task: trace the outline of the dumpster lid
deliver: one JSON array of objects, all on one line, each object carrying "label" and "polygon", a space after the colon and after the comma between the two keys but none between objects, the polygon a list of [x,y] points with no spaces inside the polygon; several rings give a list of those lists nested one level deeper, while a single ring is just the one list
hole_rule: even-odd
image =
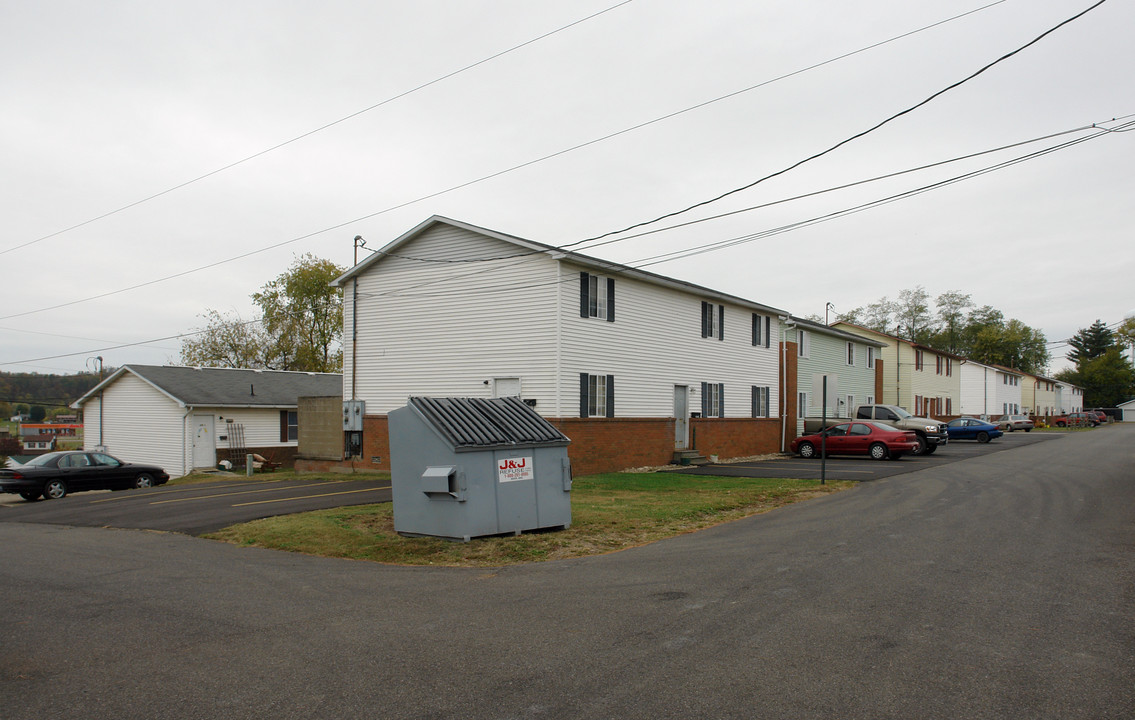
[{"label": "dumpster lid", "polygon": [[410,397],[409,404],[414,408],[451,442],[455,449],[521,445],[566,445],[571,440],[518,397],[492,398],[446,398]]}]

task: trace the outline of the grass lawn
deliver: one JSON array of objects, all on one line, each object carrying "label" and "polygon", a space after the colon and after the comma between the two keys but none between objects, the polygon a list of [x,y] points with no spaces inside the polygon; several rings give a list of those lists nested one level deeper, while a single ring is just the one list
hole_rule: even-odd
[{"label": "grass lawn", "polygon": [[[621,550],[763,512],[788,504],[853,487],[852,482],[831,482],[821,486],[817,480],[764,479],[693,476],[665,473],[613,473],[575,478],[572,493],[572,526],[564,531],[548,531],[475,539],[466,544],[434,538],[406,538],[394,533],[391,504],[348,507],[264,519],[222,530],[205,537],[243,545],[404,565],[495,566],[593,555]],[[271,479],[271,474],[256,477]]]}]

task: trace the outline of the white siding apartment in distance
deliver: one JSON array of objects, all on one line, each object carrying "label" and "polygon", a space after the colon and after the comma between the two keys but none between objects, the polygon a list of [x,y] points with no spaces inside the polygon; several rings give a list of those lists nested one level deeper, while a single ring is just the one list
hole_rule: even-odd
[{"label": "white siding apartment in distance", "polygon": [[1005,368],[989,365],[966,359],[961,362],[961,407],[960,414],[980,417],[1007,414],[1020,413],[1022,396],[1021,385],[1023,375]]}]

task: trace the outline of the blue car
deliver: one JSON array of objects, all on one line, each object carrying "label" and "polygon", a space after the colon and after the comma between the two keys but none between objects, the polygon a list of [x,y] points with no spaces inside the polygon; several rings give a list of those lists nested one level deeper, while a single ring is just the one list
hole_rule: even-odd
[{"label": "blue car", "polygon": [[997,425],[970,417],[961,417],[950,421],[946,424],[950,441],[961,440],[976,440],[981,443],[985,443],[994,438],[1002,436],[1003,432]]}]

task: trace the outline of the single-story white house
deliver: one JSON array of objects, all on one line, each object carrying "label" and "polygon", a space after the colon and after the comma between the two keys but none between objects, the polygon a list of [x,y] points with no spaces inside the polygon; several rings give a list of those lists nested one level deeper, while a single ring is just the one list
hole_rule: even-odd
[{"label": "single-story white house", "polygon": [[1121,414],[1118,420],[1126,422],[1135,422],[1135,399],[1132,399],[1117,406]]},{"label": "single-story white house", "polygon": [[341,374],[238,369],[139,365],[125,365],[70,406],[84,412],[84,449],[100,448],[125,461],[161,465],[173,478],[188,474],[195,468],[212,468],[231,451],[255,452],[278,462],[291,462],[298,442],[298,401],[300,397],[338,395],[343,391]]}]

